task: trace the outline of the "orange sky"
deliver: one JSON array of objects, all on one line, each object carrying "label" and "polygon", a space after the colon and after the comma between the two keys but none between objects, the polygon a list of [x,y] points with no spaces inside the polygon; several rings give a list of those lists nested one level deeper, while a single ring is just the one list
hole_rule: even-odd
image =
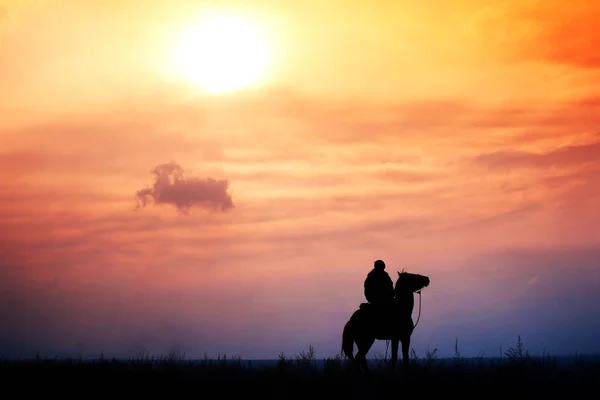
[{"label": "orange sky", "polygon": [[[203,10],[203,1],[146,1],[0,0],[0,317],[10,322],[0,329],[0,354],[62,349],[93,352],[106,348],[131,354],[142,350],[164,352],[177,345],[190,354],[237,352],[243,357],[269,358],[314,344],[324,353],[337,353],[342,325],[362,300],[362,283],[375,258],[385,260],[391,273],[402,268],[430,276],[432,284],[424,293],[424,313],[413,342],[417,352],[430,345],[451,351],[455,336],[467,337],[474,353],[505,345],[524,332],[555,352],[574,350],[564,343],[575,337],[590,350],[598,350],[584,338],[600,332],[600,324],[578,333],[544,333],[560,318],[578,318],[591,311],[572,304],[535,324],[530,315],[543,315],[556,290],[562,302],[599,288],[600,201],[600,58],[595,48],[600,39],[600,6],[588,1],[492,1],[274,0],[206,2],[256,21],[268,33],[275,59],[265,84],[249,93],[209,96],[175,79],[168,67],[177,33]],[[136,193],[155,184],[152,170],[170,162],[182,167],[180,186],[159,179],[156,189],[173,195],[162,203],[136,208]],[[226,211],[211,212],[193,203],[200,192]],[[176,208],[188,202],[189,210]]]}]

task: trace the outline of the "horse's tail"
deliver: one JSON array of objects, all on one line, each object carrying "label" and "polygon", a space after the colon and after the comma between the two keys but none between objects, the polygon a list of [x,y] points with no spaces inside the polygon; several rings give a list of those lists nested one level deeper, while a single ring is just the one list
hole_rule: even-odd
[{"label": "horse's tail", "polygon": [[355,361],[353,353],[354,349],[354,342],[353,333],[355,322],[353,316],[352,316],[349,321],[345,324],[342,335],[342,353],[348,358],[352,361]]}]

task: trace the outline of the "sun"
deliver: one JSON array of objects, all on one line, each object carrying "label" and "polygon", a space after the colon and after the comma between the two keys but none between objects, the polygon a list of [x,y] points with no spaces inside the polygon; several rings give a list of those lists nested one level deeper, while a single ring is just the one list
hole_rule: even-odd
[{"label": "sun", "polygon": [[258,86],[265,77],[269,66],[271,54],[266,37],[260,29],[249,21],[235,15],[219,13],[212,13],[188,28],[184,30],[175,49],[173,60],[176,73],[181,79],[200,86],[205,91],[212,94],[228,93],[251,87]]}]

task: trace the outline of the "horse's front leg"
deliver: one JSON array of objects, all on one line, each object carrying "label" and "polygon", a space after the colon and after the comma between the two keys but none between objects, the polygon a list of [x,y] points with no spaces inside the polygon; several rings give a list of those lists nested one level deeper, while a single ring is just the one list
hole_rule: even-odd
[{"label": "horse's front leg", "polygon": [[391,354],[391,369],[394,370],[397,362],[398,355],[399,339],[396,338],[391,340],[391,347],[392,345]]},{"label": "horse's front leg", "polygon": [[409,359],[410,337],[411,336],[406,336],[402,341],[402,350],[403,360],[404,370],[408,370],[410,366]]}]

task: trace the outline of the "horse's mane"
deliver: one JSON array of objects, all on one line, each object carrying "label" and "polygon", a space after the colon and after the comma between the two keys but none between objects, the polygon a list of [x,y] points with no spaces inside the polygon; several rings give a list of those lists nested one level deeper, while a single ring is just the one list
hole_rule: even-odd
[{"label": "horse's mane", "polygon": [[397,287],[399,282],[402,278],[403,276],[406,272],[404,268],[403,268],[401,272],[399,272],[399,275],[394,285],[394,286],[395,291]]}]

